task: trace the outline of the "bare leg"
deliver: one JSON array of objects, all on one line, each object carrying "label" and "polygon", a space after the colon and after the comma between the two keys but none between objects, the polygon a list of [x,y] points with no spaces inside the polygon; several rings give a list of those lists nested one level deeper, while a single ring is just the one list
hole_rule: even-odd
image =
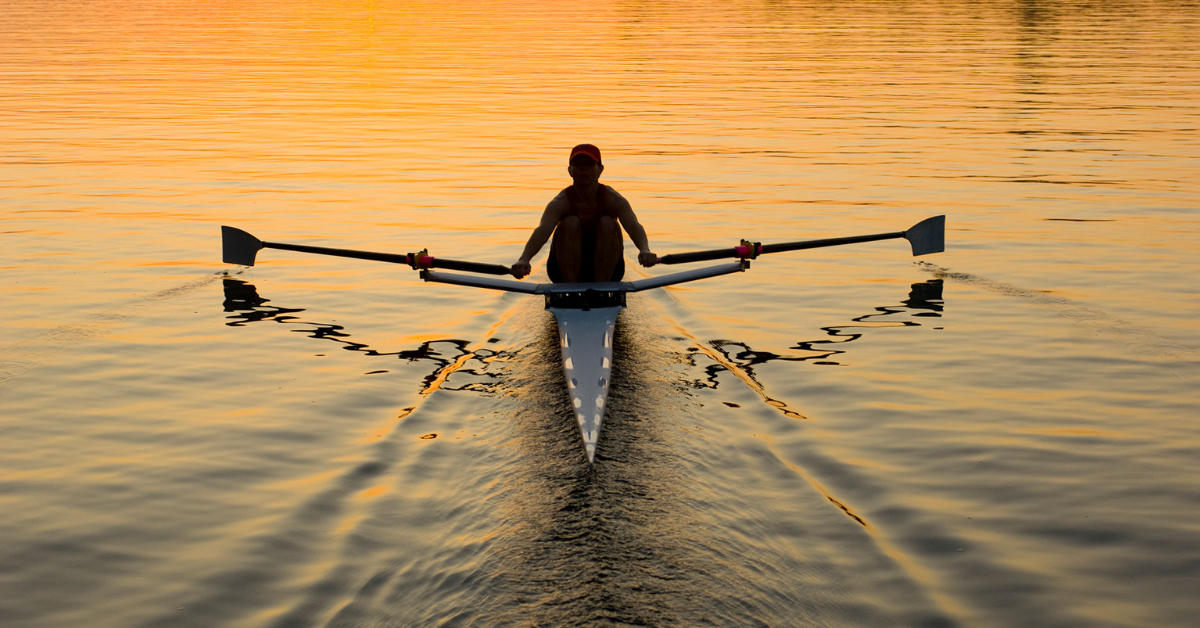
[{"label": "bare leg", "polygon": [[579,282],[582,257],[582,238],[583,232],[581,220],[576,216],[568,216],[559,222],[553,234],[553,246],[560,271],[565,282],[572,283]]},{"label": "bare leg", "polygon": [[611,281],[623,248],[621,229],[618,223],[614,218],[607,216],[601,216],[597,222],[594,265],[595,276],[593,281],[604,282]]}]

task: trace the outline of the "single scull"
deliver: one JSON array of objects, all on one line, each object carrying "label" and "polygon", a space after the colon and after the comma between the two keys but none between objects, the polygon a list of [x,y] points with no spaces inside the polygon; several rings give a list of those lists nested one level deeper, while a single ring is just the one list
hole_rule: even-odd
[{"label": "single scull", "polygon": [[734,258],[739,261],[631,281],[583,283],[530,283],[496,278],[445,272],[441,269],[496,275],[511,274],[508,266],[431,257],[427,252],[395,254],[267,242],[237,228],[222,226],[223,262],[253,267],[259,249],[268,248],[404,264],[418,270],[425,281],[545,296],[546,309],[553,314],[557,323],[565,378],[589,464],[593,464],[610,388],[614,331],[618,316],[626,303],[626,294],[744,271],[749,268],[750,260],[762,254],[900,238],[908,239],[914,256],[944,251],[944,215],[924,220],[906,231],[765,245],[744,241],[732,248],[667,255],[659,258],[659,263],[671,264]]}]

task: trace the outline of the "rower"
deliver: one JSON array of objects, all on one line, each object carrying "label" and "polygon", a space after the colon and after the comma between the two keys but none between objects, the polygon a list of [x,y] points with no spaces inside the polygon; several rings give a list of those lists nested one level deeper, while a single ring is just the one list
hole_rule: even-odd
[{"label": "rower", "polygon": [[599,148],[590,144],[581,144],[571,149],[568,172],[574,182],[549,202],[536,229],[532,233],[519,259],[511,268],[511,274],[519,279],[531,273],[530,261],[553,235],[547,269],[551,282],[564,283],[621,281],[624,271],[622,227],[638,249],[638,262],[647,268],[657,263],[658,258],[650,249],[645,230],[640,224],[628,201],[611,187],[598,183],[604,168]]}]

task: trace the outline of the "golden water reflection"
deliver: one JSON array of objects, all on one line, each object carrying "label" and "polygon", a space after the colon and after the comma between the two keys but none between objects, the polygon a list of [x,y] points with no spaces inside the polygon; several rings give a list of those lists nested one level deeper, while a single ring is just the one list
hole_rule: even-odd
[{"label": "golden water reflection", "polygon": [[[1196,10],[1180,2],[608,2],[242,2],[10,0],[0,5],[0,447],[0,611],[6,626],[410,625],[501,622],[751,625],[1191,625],[1200,543],[1192,524],[1197,488],[1197,220]],[[420,283],[411,272],[369,263],[281,254],[250,270],[220,265],[218,225],[237,225],[271,240],[511,263],[547,201],[566,184],[566,150],[584,140],[605,150],[605,181],[630,199],[659,254],[725,246],[742,238],[768,242],[895,231],[929,215],[949,214],[948,252],[914,263],[903,248],[881,243],[757,260],[747,273],[640,296],[624,314],[600,476],[582,473],[545,312],[521,298]]]}]

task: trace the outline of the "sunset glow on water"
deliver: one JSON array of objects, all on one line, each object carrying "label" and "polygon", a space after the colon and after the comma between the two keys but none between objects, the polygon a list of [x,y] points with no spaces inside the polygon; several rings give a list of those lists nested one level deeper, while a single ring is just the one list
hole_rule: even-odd
[{"label": "sunset glow on water", "polygon": [[[11,0],[0,5],[0,585],[0,627],[165,626],[1191,626],[1200,607],[1200,427],[1200,283],[1200,108],[1195,85],[1200,6],[1187,2],[518,2],[146,2]],[[594,470],[589,472],[561,369],[558,333],[540,297],[425,283],[409,267],[264,249],[251,269],[221,263],[220,225],[236,226],[269,241],[513,264],[547,202],[566,185],[568,149],[586,141],[604,150],[603,181],[629,198],[657,253],[901,231],[930,216],[947,215],[946,252],[914,259],[902,239],[763,256],[742,273],[631,295],[617,326],[611,387]],[[681,270],[641,267],[626,241],[626,280]],[[546,281],[544,249],[528,282]]]}]

